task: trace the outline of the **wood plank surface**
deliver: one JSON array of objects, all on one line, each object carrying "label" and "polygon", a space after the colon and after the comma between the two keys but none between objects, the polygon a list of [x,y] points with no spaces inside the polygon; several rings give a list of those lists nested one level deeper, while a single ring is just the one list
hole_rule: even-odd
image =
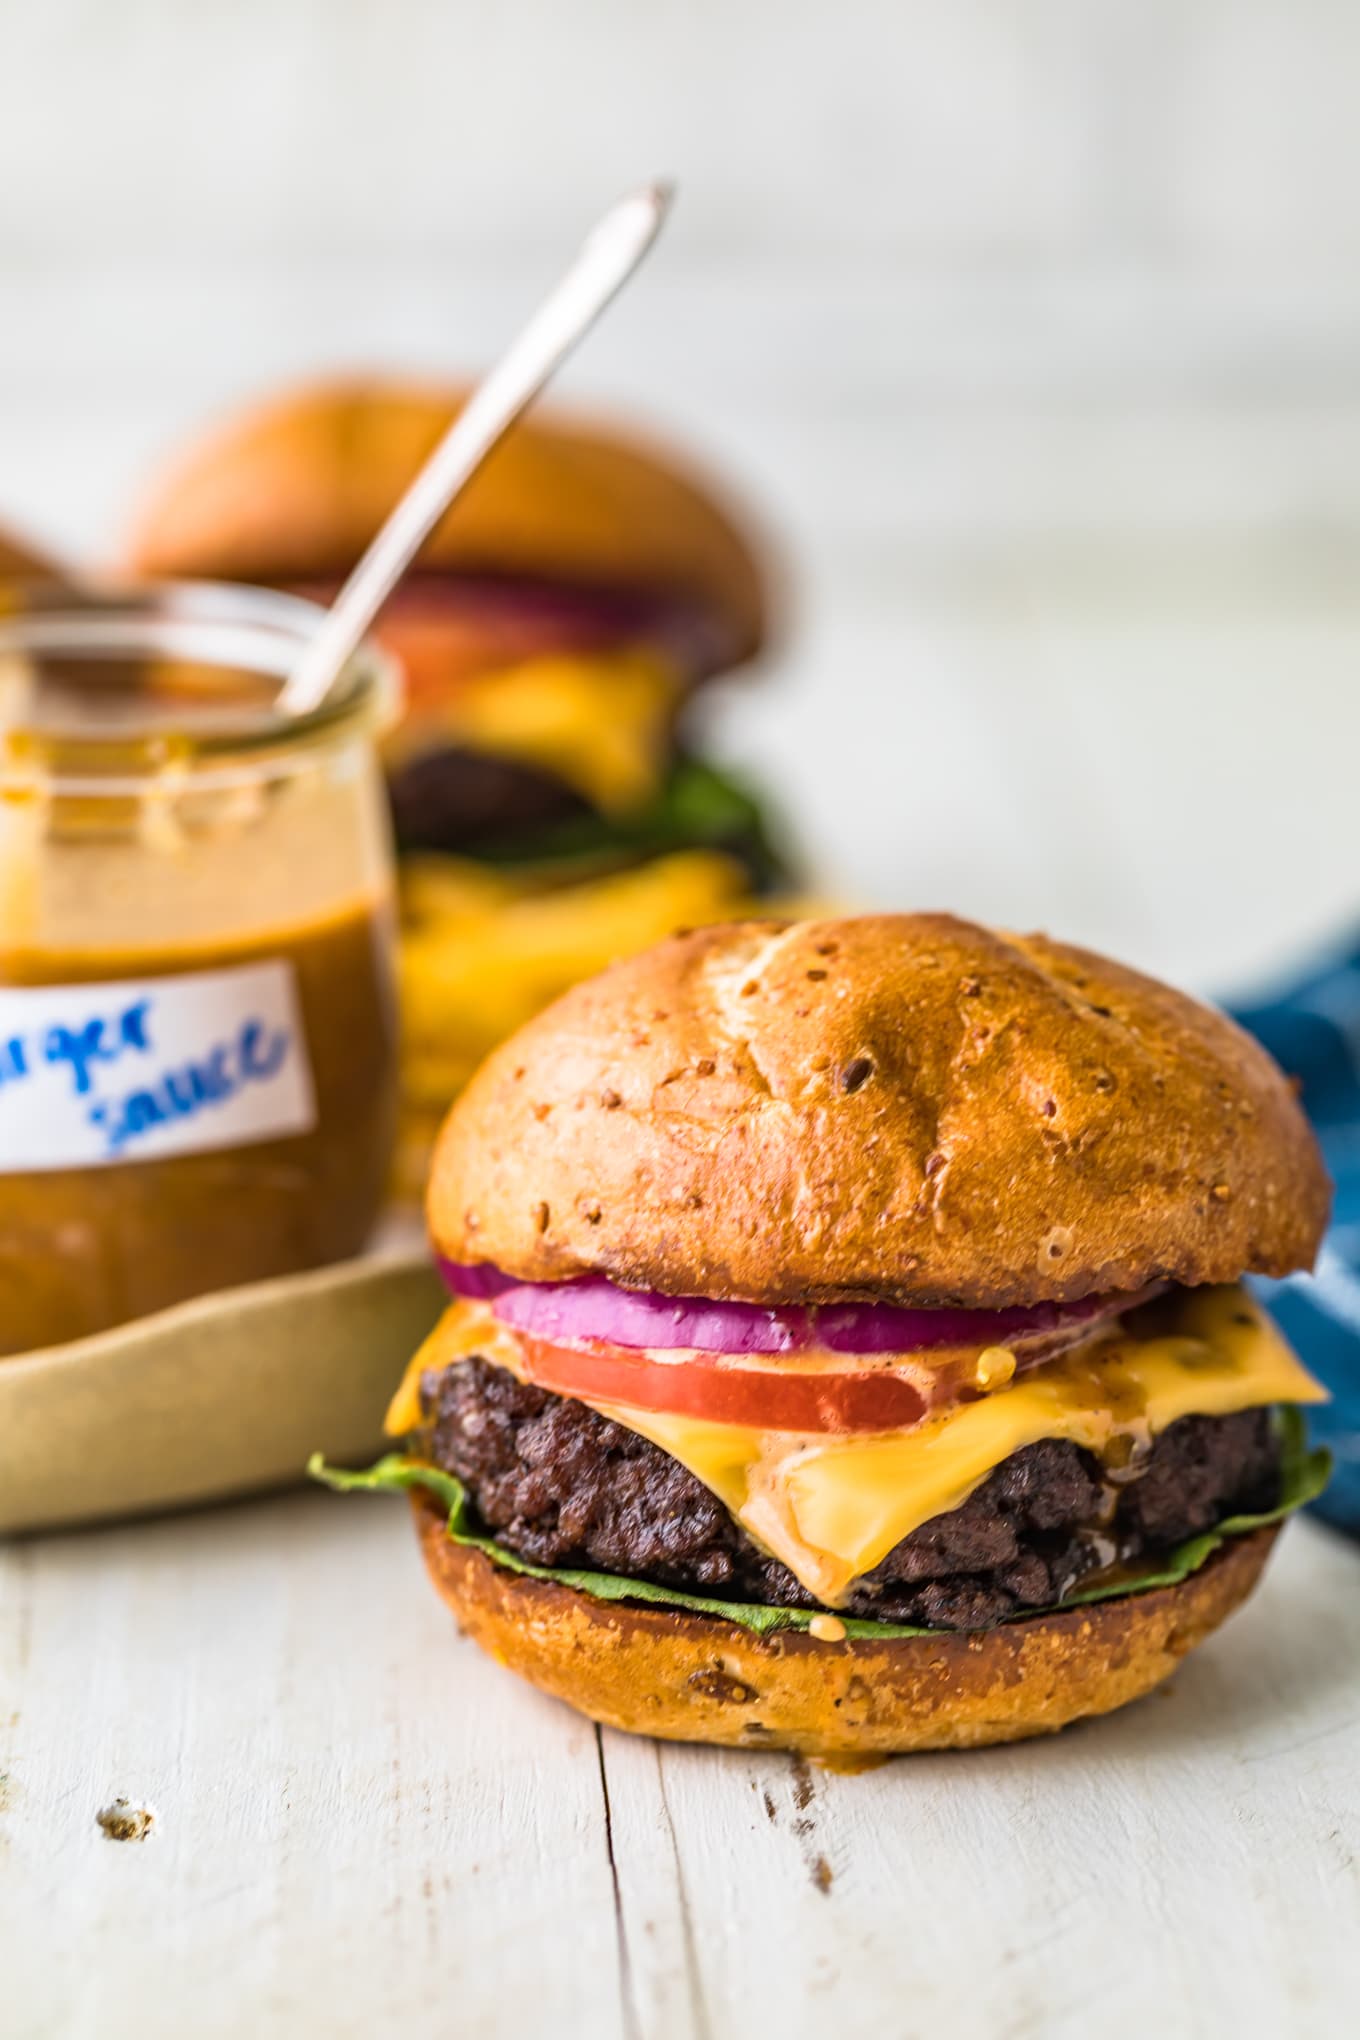
[{"label": "wood plank surface", "polygon": [[[417,2022],[432,2034],[682,2036],[816,2035],[1083,2036],[1353,2035],[1360,1992],[1360,1566],[1354,1549],[1308,1523],[1289,1530],[1258,1599],[1162,1693],[1120,1717],[1013,1750],[905,1759],[858,1776],[834,1775],[783,1757],[660,1745],[596,1730],[501,1671],[458,1635],[425,1583],[400,1505],[306,1494],[104,1531],[13,1543],[0,1552],[0,2031],[24,2040],[159,2040],[159,2036],[373,2034]],[[97,1818],[120,1801],[153,1817],[143,1840],[110,1840]]]}]

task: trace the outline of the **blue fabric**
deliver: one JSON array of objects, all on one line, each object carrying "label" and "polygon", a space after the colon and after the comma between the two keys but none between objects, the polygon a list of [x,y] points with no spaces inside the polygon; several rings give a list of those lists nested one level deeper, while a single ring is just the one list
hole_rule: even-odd
[{"label": "blue fabric", "polygon": [[1257,1284],[1263,1298],[1302,1359],[1332,1393],[1332,1403],[1308,1411],[1310,1432],[1329,1446],[1337,1462],[1331,1484],[1314,1506],[1319,1516],[1360,1537],[1360,949],[1344,952],[1275,992],[1267,1002],[1233,1007],[1236,1019],[1259,1038],[1285,1070],[1302,1083],[1302,1101],[1316,1129],[1337,1190],[1333,1218],[1314,1275]]}]

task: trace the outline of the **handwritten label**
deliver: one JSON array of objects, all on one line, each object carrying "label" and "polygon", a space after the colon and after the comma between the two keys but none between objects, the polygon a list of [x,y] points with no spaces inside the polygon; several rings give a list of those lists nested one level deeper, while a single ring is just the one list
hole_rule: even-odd
[{"label": "handwritten label", "polygon": [[309,1131],[315,1124],[314,1090],[292,966],[280,961],[218,971],[72,986],[0,988],[0,1174],[115,1165],[245,1145]]}]

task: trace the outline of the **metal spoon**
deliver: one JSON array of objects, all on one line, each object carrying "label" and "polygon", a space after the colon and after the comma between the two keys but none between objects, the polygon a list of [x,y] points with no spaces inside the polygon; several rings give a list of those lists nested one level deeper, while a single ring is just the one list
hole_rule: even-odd
[{"label": "metal spoon", "polygon": [[379,610],[437,522],[506,431],[523,412],[635,270],[659,232],[671,203],[672,186],[657,181],[626,196],[611,208],[591,231],[570,268],[483,380],[348,577],[278,696],[278,708],[287,715],[302,716],[321,707]]}]

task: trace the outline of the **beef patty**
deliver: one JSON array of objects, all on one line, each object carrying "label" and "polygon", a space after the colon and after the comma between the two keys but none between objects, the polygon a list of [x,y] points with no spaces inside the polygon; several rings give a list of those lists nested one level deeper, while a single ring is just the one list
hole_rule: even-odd
[{"label": "beef patty", "polygon": [[388,780],[395,834],[402,851],[425,850],[468,855],[491,851],[592,813],[589,803],[550,772],[520,762],[451,746],[412,758],[396,768]]},{"label": "beef patty", "polygon": [[[946,1629],[977,1629],[1024,1611],[1052,1606],[1094,1569],[1156,1554],[1236,1513],[1269,1508],[1279,1496],[1279,1453],[1268,1410],[1258,1409],[1226,1417],[1188,1416],[1170,1426],[1115,1485],[1093,1455],[1066,1441],[1046,1440],[1024,1447],[1003,1461],[958,1508],[915,1529],[857,1584],[842,1613]],[[806,1610],[819,1605],[782,1563],[762,1553],[712,1492],[661,1448],[577,1402],[551,1394],[475,1357],[426,1374],[421,1385],[425,1456],[462,1481],[478,1517],[504,1546],[535,1565],[594,1569],[709,1596]]]}]

